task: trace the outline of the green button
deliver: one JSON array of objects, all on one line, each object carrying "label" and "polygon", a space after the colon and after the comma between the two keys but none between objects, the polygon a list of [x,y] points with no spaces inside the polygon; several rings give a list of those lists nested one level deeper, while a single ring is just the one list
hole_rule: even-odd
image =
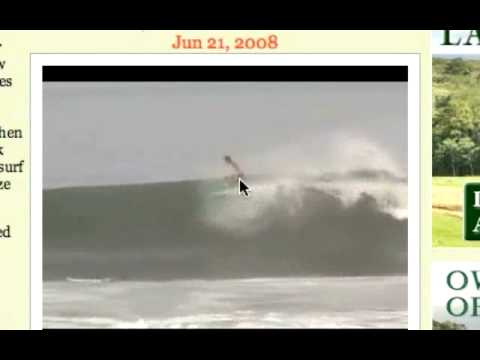
[{"label": "green button", "polygon": [[480,241],[480,183],[466,183],[464,189],[464,239],[472,241]]}]

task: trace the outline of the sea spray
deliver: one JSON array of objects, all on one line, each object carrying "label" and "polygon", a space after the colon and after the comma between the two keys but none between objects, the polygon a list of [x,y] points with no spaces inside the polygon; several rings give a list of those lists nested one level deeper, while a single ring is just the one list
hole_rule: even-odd
[{"label": "sea spray", "polygon": [[328,174],[328,180],[320,176],[316,177],[282,178],[255,177],[248,183],[251,188],[251,195],[248,199],[238,196],[236,190],[232,188],[208,193],[204,193],[203,202],[204,221],[220,228],[228,230],[246,232],[254,232],[270,226],[275,219],[273,214],[284,214],[283,219],[288,222],[292,218],[304,215],[302,211],[314,193],[337,198],[345,208],[351,207],[365,196],[369,196],[374,200],[379,211],[401,220],[408,218],[408,190],[406,181],[392,176],[385,178],[385,172],[380,173],[375,179],[375,173],[370,171],[366,177],[367,172],[359,172],[347,174]]}]

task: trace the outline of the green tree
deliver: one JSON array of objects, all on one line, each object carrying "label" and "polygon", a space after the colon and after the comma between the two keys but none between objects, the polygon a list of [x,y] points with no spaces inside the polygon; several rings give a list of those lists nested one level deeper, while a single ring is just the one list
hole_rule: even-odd
[{"label": "green tree", "polygon": [[451,138],[445,138],[439,145],[437,151],[440,157],[447,160],[449,164],[451,171],[451,176],[457,176],[457,171],[459,164],[461,160],[461,151],[459,146],[456,140]]},{"label": "green tree", "polygon": [[468,75],[472,72],[471,68],[468,63],[463,60],[462,58],[456,58],[449,61],[448,62],[445,68],[445,72],[450,75]]},{"label": "green tree", "polygon": [[463,324],[459,324],[452,321],[449,321],[441,322],[433,320],[432,325],[432,330],[467,330],[466,326]]},{"label": "green tree", "polygon": [[469,174],[472,176],[475,174],[474,163],[477,158],[480,148],[478,145],[476,145],[472,139],[468,137],[464,137],[459,139],[457,143],[458,149],[462,162],[467,166],[469,170]]},{"label": "green tree", "polygon": [[433,103],[432,154],[433,166],[432,170],[434,175],[473,175],[480,172],[480,88],[477,83],[480,76],[480,61],[473,60],[433,58]]}]

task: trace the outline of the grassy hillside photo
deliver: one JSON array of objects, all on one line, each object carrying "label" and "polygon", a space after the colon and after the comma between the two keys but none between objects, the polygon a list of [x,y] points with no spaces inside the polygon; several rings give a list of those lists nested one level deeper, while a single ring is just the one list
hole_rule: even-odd
[{"label": "grassy hillside photo", "polygon": [[433,176],[432,185],[432,238],[433,246],[457,247],[472,246],[480,246],[480,242],[463,241],[462,218],[463,194],[464,184],[468,182],[480,182],[480,59],[444,58],[433,58],[433,108],[432,149],[433,154],[432,165]]},{"label": "grassy hillside photo", "polygon": [[440,247],[480,247],[480,242],[468,241],[463,240],[463,218],[462,214],[463,198],[463,188],[465,183],[470,182],[480,182],[480,176],[475,177],[434,177],[432,183],[432,240],[433,246]]}]

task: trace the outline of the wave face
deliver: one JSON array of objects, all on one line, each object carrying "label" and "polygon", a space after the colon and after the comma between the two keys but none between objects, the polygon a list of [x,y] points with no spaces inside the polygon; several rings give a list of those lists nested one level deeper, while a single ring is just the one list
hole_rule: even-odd
[{"label": "wave face", "polygon": [[358,171],[343,174],[329,174],[305,178],[273,178],[258,176],[245,179],[252,190],[248,198],[238,196],[236,188],[228,188],[223,180],[189,181],[153,184],[44,190],[44,276],[46,280],[84,279],[143,280],[157,280],[199,278],[210,279],[282,276],[337,275],[374,275],[407,273],[407,181],[382,171]]}]

